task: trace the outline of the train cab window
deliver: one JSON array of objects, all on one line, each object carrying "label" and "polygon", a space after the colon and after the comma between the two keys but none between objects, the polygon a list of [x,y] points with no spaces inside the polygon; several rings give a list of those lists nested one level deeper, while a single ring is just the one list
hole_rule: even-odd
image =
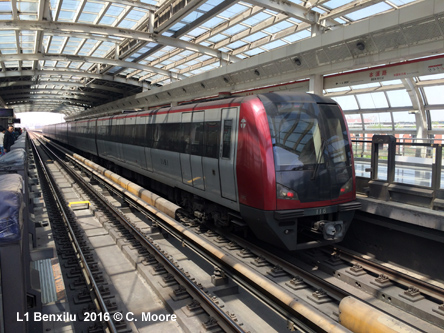
[{"label": "train cab window", "polygon": [[205,125],[205,152],[204,156],[212,158],[218,158],[220,131],[220,122],[206,122]]},{"label": "train cab window", "polygon": [[224,120],[223,131],[223,141],[222,154],[222,158],[230,158],[231,142],[232,122],[232,120]]}]

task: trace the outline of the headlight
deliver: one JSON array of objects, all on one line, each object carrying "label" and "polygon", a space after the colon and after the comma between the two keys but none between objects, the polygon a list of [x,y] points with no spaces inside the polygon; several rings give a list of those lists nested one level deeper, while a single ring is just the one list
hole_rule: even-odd
[{"label": "headlight", "polygon": [[339,195],[342,195],[347,193],[351,191],[353,187],[353,179],[351,178],[341,187]]},{"label": "headlight", "polygon": [[286,199],[299,200],[297,193],[289,188],[277,183],[277,198],[280,199]]}]

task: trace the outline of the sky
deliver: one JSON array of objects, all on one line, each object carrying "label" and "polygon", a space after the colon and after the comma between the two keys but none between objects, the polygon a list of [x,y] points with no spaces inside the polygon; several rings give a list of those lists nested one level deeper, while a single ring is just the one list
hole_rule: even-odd
[{"label": "sky", "polygon": [[64,122],[66,121],[64,119],[65,115],[60,113],[40,112],[23,112],[21,113],[15,113],[16,118],[21,119],[21,123],[16,125],[18,127],[24,127],[30,129],[35,129],[45,125]]}]

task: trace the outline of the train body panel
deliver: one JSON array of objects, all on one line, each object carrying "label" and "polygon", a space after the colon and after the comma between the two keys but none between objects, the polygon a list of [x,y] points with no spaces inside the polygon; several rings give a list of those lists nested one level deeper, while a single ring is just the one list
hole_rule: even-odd
[{"label": "train body panel", "polygon": [[67,137],[49,125],[44,134],[53,139],[68,143],[75,147],[176,189],[176,200],[189,204],[195,215],[203,220],[213,219],[218,225],[225,226],[242,218],[258,238],[289,250],[305,248],[341,241],[359,204],[355,200],[355,183],[352,150],[344,115],[337,104],[333,100],[309,94],[290,93],[272,93],[255,96],[233,97],[226,99],[77,122],[67,123]]}]

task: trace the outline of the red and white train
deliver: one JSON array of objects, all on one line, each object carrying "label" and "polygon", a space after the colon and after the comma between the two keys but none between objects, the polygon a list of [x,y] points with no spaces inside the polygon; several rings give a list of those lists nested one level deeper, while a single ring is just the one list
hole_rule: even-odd
[{"label": "red and white train", "polygon": [[151,188],[165,193],[178,204],[186,207],[203,222],[212,221],[220,227],[246,224],[259,239],[289,250],[314,247],[342,240],[359,204],[356,200],[354,163],[350,138],[343,113],[337,103],[330,99],[311,94],[287,92],[277,92],[250,96],[234,97],[148,111],[49,125],[44,128],[44,135],[89,154],[92,159],[101,161],[108,167],[119,166],[131,171],[136,178],[145,180]]}]

